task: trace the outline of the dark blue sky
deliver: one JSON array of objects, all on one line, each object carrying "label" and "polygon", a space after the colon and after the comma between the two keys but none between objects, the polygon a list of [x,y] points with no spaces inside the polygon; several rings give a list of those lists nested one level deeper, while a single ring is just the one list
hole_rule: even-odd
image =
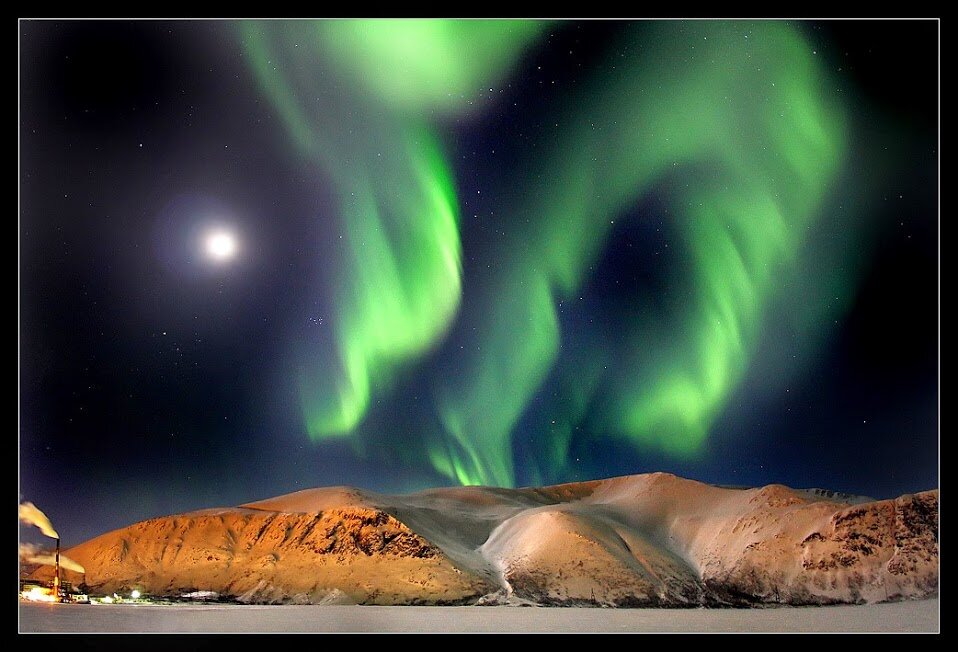
[{"label": "dark blue sky", "polygon": [[[443,363],[439,353],[398,374],[390,390],[377,396],[362,426],[361,438],[314,445],[305,434],[295,382],[297,342],[317,318],[336,320],[330,300],[313,280],[324,271],[323,216],[334,210],[332,191],[312,164],[292,154],[280,119],[249,73],[234,26],[227,22],[20,22],[20,495],[46,511],[68,544],[144,518],[197,508],[245,502],[313,486],[348,484],[384,491],[403,491],[450,483],[427,464],[420,436],[428,410],[419,404]],[[799,25],[848,89],[853,119],[849,161],[839,181],[861,211],[855,222],[823,222],[808,239],[824,251],[819,268],[806,270],[809,282],[828,283],[830,268],[855,264],[854,284],[842,290],[845,307],[830,324],[812,329],[783,318],[795,296],[785,292],[768,305],[755,355],[697,456],[685,460],[631,447],[615,438],[573,437],[566,462],[544,480],[556,482],[662,470],[709,482],[748,485],[776,482],[884,497],[938,486],[937,24],[933,22],[836,22]],[[528,153],[540,120],[568,84],[540,85],[533,71],[545,68],[560,82],[578,80],[622,23],[566,23],[527,54],[508,91],[524,101],[521,113],[502,107],[469,125],[450,124],[442,136],[451,153],[464,216],[482,208],[470,189]],[[574,342],[577,320],[611,312],[637,295],[656,297],[677,276],[680,260],[648,260],[661,241],[657,188],[614,233],[585,288],[587,313],[561,315],[563,332]],[[192,265],[187,252],[198,214],[224,213],[244,236],[242,260],[223,269]],[[463,224],[464,306],[448,337],[453,345],[471,326],[470,284],[483,282],[472,268],[497,252],[482,227]],[[538,450],[525,437],[546,410],[534,399],[521,419],[513,444],[518,484],[535,481],[537,471],[522,463]],[[548,378],[541,393],[546,396],[562,379]],[[481,154],[490,147],[501,153],[494,164]]]}]

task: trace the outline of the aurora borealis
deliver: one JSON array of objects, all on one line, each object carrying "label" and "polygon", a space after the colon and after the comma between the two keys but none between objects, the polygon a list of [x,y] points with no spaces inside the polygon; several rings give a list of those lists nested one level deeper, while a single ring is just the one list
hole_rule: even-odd
[{"label": "aurora borealis", "polygon": [[[937,481],[936,334],[937,163],[934,23],[758,21],[533,21],[420,20],[31,22],[21,24],[22,491],[68,531],[96,533],[114,517],[104,508],[84,509],[91,526],[49,508],[72,501],[77,510],[116,499],[138,515],[167,513],[219,502],[235,504],[300,488],[341,483],[399,492],[450,483],[523,486],[662,469],[725,485],[769,482],[890,493],[928,488]],[[212,226],[237,238],[236,255],[214,266],[194,255],[195,241]],[[88,484],[68,500],[50,474],[73,464]]]},{"label": "aurora borealis", "polygon": [[[467,89],[493,82],[536,24],[520,22],[412,21],[329,21],[270,24],[242,23],[242,35],[255,73],[283,117],[292,140],[305,156],[317,159],[338,188],[341,222],[347,249],[341,274],[335,281],[339,373],[330,374],[326,359],[317,370],[306,364],[300,385],[307,431],[314,438],[348,434],[359,425],[370,399],[370,386],[387,374],[391,365],[420,354],[445,332],[460,302],[461,246],[457,230],[458,210],[449,167],[426,120],[426,112],[456,111]],[[391,70],[398,60],[401,71]]]},{"label": "aurora borealis", "polygon": [[[667,22],[620,38],[633,56],[618,58],[618,72],[590,81],[557,109],[555,142],[546,156],[517,166],[514,203],[503,210],[524,227],[508,234],[499,265],[506,270],[483,284],[486,304],[499,303],[476,327],[469,349],[497,353],[468,355],[435,393],[442,434],[427,449],[436,470],[465,484],[514,485],[511,438],[516,423],[552,367],[561,364],[555,302],[572,299],[581,288],[588,267],[600,254],[614,219],[668,175],[673,219],[687,244],[693,291],[680,311],[685,333],[670,339],[647,309],[634,313],[611,343],[626,364],[609,374],[601,373],[570,402],[586,406],[601,385],[603,410],[595,436],[622,435],[639,447],[657,446],[679,455],[693,455],[747,363],[764,306],[774,287],[794,273],[805,227],[817,217],[843,152],[842,105],[800,34],[780,24],[743,22],[695,26]],[[307,430],[313,438],[354,433],[368,406],[372,384],[396,360],[412,360],[440,342],[460,303],[460,249],[456,200],[447,163],[429,130],[444,113],[467,114],[476,89],[500,83],[537,25],[523,22],[398,20],[243,25],[248,52],[259,81],[285,120],[291,139],[308,156],[315,156],[340,189],[341,219],[350,252],[336,286],[338,347],[342,370],[331,389],[327,359],[318,373],[303,372],[302,395]],[[695,177],[694,166],[703,161],[717,172],[707,182]],[[580,409],[571,411],[558,429],[576,427]],[[658,360],[648,359],[649,346],[667,350]],[[638,37],[651,44],[650,52],[636,46]],[[450,42],[468,42],[469,48],[450,48]]]}]

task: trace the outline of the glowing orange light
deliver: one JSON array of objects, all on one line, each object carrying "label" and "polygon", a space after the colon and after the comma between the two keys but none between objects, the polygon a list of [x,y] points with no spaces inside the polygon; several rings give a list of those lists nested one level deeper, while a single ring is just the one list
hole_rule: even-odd
[{"label": "glowing orange light", "polygon": [[56,597],[52,589],[48,589],[40,587],[33,587],[28,591],[21,592],[21,597],[27,600],[38,602],[56,602]]}]

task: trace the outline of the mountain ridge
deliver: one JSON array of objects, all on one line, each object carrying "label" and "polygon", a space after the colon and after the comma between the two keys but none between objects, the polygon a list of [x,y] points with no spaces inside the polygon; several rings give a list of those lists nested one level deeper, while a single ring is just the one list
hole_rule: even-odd
[{"label": "mountain ridge", "polygon": [[794,490],[779,484],[747,489],[717,487],[662,472],[548,486],[519,488],[455,487],[394,496],[347,487],[313,488],[229,508],[216,508],[150,519],[102,535],[64,551],[88,569],[84,579],[94,592],[124,592],[136,588],[148,594],[174,597],[195,590],[212,591],[227,599],[256,603],[472,604],[509,603],[552,605],[665,606],[861,603],[926,597],[938,594],[938,490],[931,490],[880,501],[822,490]]}]

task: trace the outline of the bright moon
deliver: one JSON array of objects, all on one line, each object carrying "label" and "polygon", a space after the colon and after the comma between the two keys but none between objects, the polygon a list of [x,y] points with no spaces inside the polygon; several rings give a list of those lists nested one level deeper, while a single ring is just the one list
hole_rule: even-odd
[{"label": "bright moon", "polygon": [[205,243],[206,252],[214,261],[225,261],[230,259],[235,255],[237,248],[237,242],[234,234],[227,231],[219,230],[207,235]]}]

